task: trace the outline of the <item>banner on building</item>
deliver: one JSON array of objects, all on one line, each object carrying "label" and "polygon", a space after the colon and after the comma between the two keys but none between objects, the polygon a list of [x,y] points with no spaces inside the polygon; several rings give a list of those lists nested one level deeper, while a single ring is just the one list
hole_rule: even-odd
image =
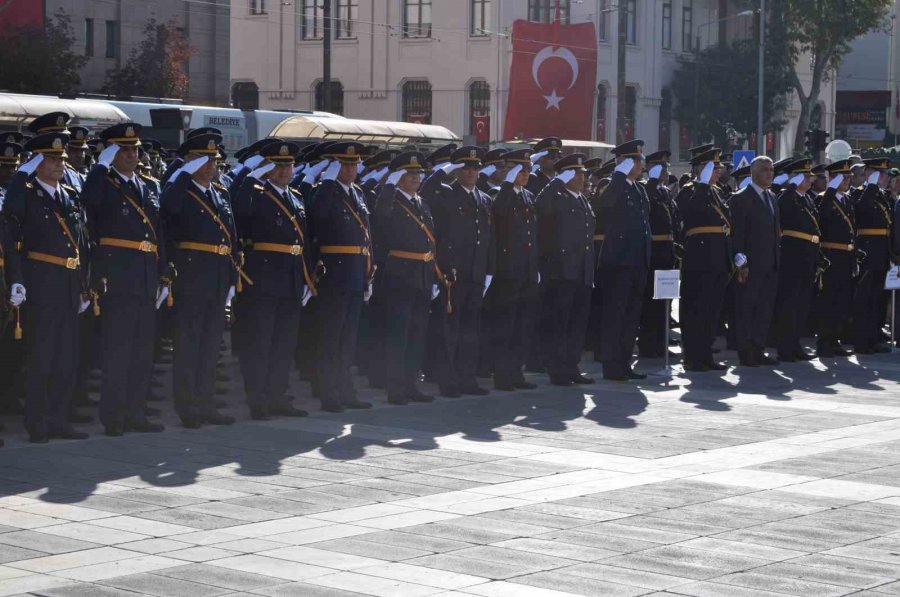
[{"label": "banner on building", "polygon": [[472,133],[475,137],[476,143],[481,144],[486,144],[490,142],[490,115],[477,113],[472,115],[471,129]]},{"label": "banner on building", "polygon": [[42,27],[44,23],[44,2],[37,0],[0,0],[0,36],[9,34],[15,29],[24,26]]},{"label": "banner on building", "polygon": [[594,22],[565,25],[555,22],[550,24],[516,19],[512,28],[512,56],[508,99],[504,133],[505,139],[553,136],[569,139],[590,140],[593,126],[593,104],[596,81],[597,48]]}]

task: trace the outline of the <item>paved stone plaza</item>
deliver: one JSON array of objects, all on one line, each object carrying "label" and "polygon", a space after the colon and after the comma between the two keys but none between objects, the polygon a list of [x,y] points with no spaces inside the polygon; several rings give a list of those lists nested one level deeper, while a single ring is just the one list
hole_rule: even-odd
[{"label": "paved stone plaza", "polygon": [[241,421],[231,428],[179,429],[166,402],[168,432],[28,446],[14,425],[0,459],[0,595],[79,597],[263,595],[271,597],[404,596],[484,597],[686,595],[739,597],[761,595],[900,595],[900,357],[888,355],[847,360],[793,364],[778,369],[732,370],[726,378],[701,373],[668,385],[658,378],[635,385],[602,383],[587,388],[561,389],[542,384],[539,390],[392,408],[378,394],[374,411],[321,415],[307,398],[296,403],[315,412],[310,418],[251,422],[233,380],[229,400]]}]

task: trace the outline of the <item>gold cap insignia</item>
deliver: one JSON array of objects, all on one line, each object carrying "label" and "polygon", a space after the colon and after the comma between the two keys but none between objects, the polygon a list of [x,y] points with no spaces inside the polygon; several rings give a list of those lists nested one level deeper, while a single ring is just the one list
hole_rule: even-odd
[{"label": "gold cap insignia", "polygon": [[410,165],[418,165],[418,160],[417,156],[411,156],[410,161]]},{"label": "gold cap insignia", "polygon": [[84,131],[80,130],[77,130],[75,134],[75,139],[81,141],[79,140],[83,140],[85,136]]},{"label": "gold cap insignia", "polygon": [[62,150],[63,146],[62,140],[58,137],[53,140],[52,147],[53,150]]},{"label": "gold cap insignia", "polygon": [[347,151],[348,155],[356,155],[356,147],[351,145],[351,146],[348,147]]},{"label": "gold cap insignia", "polygon": [[552,139],[550,143],[551,147],[556,147],[557,145],[557,141]]},{"label": "gold cap insignia", "polygon": [[5,156],[8,157],[15,157],[15,153],[12,147],[7,147],[5,150]]},{"label": "gold cap insignia", "polygon": [[282,145],[279,151],[279,155],[284,156],[290,155],[289,154],[289,150],[287,145]]},{"label": "gold cap insignia", "polygon": [[211,139],[208,143],[207,148],[210,151],[216,151],[217,149],[217,145],[215,141]]},{"label": "gold cap insignia", "polygon": [[133,127],[130,126],[126,128],[125,132],[125,136],[128,137],[134,137],[135,133]]},{"label": "gold cap insignia", "polygon": [[13,135],[10,135],[6,137],[6,142],[11,143],[15,142],[15,138]]},{"label": "gold cap insignia", "polygon": [[66,118],[64,116],[60,115],[59,117],[58,115],[56,122],[57,126],[65,126],[66,122]]},{"label": "gold cap insignia", "polygon": [[577,159],[577,165],[582,165],[582,159],[583,158],[579,157]]},{"label": "gold cap insignia", "polygon": [[473,150],[470,150],[469,155],[471,158],[476,158],[477,156],[477,150]]}]

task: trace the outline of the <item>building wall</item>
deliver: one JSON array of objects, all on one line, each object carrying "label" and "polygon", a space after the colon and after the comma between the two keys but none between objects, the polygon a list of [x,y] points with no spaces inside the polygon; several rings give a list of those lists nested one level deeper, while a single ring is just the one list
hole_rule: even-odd
[{"label": "building wall", "polygon": [[[82,0],[45,0],[48,18],[62,10],[70,17],[75,36],[75,50],[90,56],[81,73],[80,91],[97,92],[104,86],[107,71],[120,67],[126,62],[132,50],[142,42],[145,24],[150,18],[162,23],[174,18],[198,52],[188,62],[189,90],[186,102],[207,104],[228,105],[229,98],[229,0],[206,0],[202,3],[191,3],[180,0],[106,0],[102,1]],[[89,55],[86,36],[86,19],[93,19],[93,56]],[[107,56],[107,23],[111,24],[116,33],[111,50],[112,56]]]}]

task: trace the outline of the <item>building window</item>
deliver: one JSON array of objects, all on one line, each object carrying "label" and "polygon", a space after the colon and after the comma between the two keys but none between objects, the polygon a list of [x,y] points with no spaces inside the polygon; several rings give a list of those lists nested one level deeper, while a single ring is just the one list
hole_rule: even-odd
[{"label": "building window", "polygon": [[327,111],[334,114],[343,115],[344,111],[343,98],[344,92],[342,82],[331,80],[331,105],[330,109],[326,109],[325,102],[325,85],[323,80],[316,83],[315,92],[315,111]]},{"label": "building window", "polygon": [[606,85],[601,83],[598,87],[597,92],[597,122],[596,126],[597,132],[596,139],[600,142],[605,142],[607,138],[606,130],[607,114],[607,108],[608,94]]},{"label": "building window", "polygon": [[691,51],[693,46],[692,42],[693,34],[692,30],[693,26],[692,0],[683,0],[682,19],[682,51],[687,52]]},{"label": "building window", "polygon": [[672,110],[672,96],[671,91],[667,88],[663,88],[661,92],[661,101],[659,111],[659,136],[658,149],[661,151],[670,151],[670,146]]},{"label": "building window", "polygon": [[672,6],[671,2],[667,2],[662,5],[662,48],[668,50],[672,50]]},{"label": "building window", "polygon": [[418,80],[404,82],[402,89],[402,120],[408,122],[413,122],[423,124],[430,124],[432,111],[432,89],[431,85],[428,81]]},{"label": "building window", "polygon": [[354,39],[357,37],[356,26],[356,22],[358,18],[358,0],[338,0],[337,39]]},{"label": "building window", "polygon": [[610,6],[610,0],[601,0],[600,5],[600,9],[598,17],[598,39],[601,41],[607,41],[608,39],[609,15],[611,11]]},{"label": "building window", "polygon": [[634,138],[636,129],[636,111],[637,89],[634,85],[628,85],[625,89],[625,108],[623,116],[623,129],[624,139],[620,142],[624,142]]},{"label": "building window", "polygon": [[528,20],[546,23],[551,23],[555,21],[557,4],[559,5],[560,13],[560,22],[567,25],[570,21],[570,8],[571,0],[529,0],[528,5]]},{"label": "building window", "polygon": [[266,0],[250,0],[250,14],[255,15],[259,15],[266,14]]},{"label": "building window", "polygon": [[637,45],[637,0],[625,0],[626,4],[626,43],[630,45]]},{"label": "building window", "polygon": [[432,21],[432,0],[403,0],[404,5],[403,16],[403,36],[407,38],[426,38],[431,37]]},{"label": "building window", "polygon": [[94,19],[90,18],[85,18],[84,22],[85,40],[85,56],[94,56]]},{"label": "building window", "polygon": [[490,87],[488,83],[484,81],[474,81],[469,86],[470,134],[474,135],[478,144],[487,144],[490,140]]},{"label": "building window", "polygon": [[491,4],[491,0],[470,0],[471,4],[470,35],[476,36],[483,35],[487,35],[490,28]]},{"label": "building window", "polygon": [[118,21],[106,21],[106,45],[105,56],[108,58],[115,58],[118,54]]},{"label": "building window", "polygon": [[302,39],[307,40],[323,39],[324,11],[324,4],[325,0],[303,0],[302,9]]}]

